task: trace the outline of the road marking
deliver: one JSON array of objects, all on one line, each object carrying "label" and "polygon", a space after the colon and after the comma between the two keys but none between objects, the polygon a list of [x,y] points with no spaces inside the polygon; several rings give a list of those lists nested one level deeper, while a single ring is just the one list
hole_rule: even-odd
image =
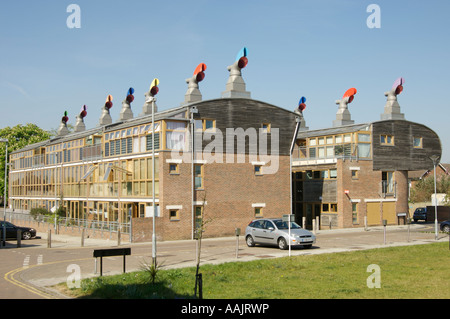
[{"label": "road marking", "polygon": [[13,270],[5,274],[4,279],[11,283],[28,291],[35,294],[47,299],[52,299],[56,298],[52,296],[51,295],[46,293],[31,286],[25,284],[21,282],[14,278],[14,275],[23,270],[25,270],[23,268],[19,268],[14,270]]},{"label": "road marking", "polygon": [[26,257],[24,259],[22,268],[25,269],[29,267],[30,255],[26,255]]}]

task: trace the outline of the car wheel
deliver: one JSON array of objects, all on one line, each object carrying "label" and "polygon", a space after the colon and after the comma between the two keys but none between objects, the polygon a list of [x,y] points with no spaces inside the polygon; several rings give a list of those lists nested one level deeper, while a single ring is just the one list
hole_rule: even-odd
[{"label": "car wheel", "polygon": [[278,245],[279,249],[283,250],[287,249],[287,245],[286,241],[283,237],[279,238],[278,243]]},{"label": "car wheel", "polygon": [[22,233],[22,239],[27,240],[31,239],[31,233],[27,231],[26,231]]},{"label": "car wheel", "polygon": [[444,227],[442,229],[443,232],[450,233],[450,225],[444,225]]},{"label": "car wheel", "polygon": [[254,238],[253,240],[252,235],[251,237],[250,235],[246,237],[246,242],[248,247],[254,247],[255,245]]}]

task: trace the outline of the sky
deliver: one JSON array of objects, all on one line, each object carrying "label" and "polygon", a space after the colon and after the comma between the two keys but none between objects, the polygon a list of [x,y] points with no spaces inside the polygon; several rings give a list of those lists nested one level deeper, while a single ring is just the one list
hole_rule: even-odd
[{"label": "sky", "polygon": [[[348,108],[355,123],[366,123],[379,120],[386,101],[385,93],[399,76],[405,79],[404,90],[397,98],[406,120],[423,124],[434,130],[440,137],[443,150],[441,163],[450,163],[449,89],[450,1],[309,0],[238,0],[216,1],[212,0],[168,1],[43,0],[35,1],[16,0],[0,2],[0,120],[0,128],[22,124],[33,123],[46,130],[58,129],[64,111],[68,111],[69,123],[73,125],[83,105],[88,106],[85,122],[87,128],[97,127],[106,96],[113,95],[112,119],[118,121],[122,102],[131,86],[135,89],[132,107],[135,117],[141,112],[145,95],[154,77],[160,80],[157,104],[159,111],[177,107],[183,102],[187,87],[185,80],[190,77],[199,63],[207,64],[206,77],[199,85],[204,100],[220,98],[228,79],[227,67],[233,63],[238,52],[245,46],[248,50],[248,64],[242,74],[252,98],[294,111],[301,96],[306,97],[305,121],[310,130],[331,127],[337,111],[336,100],[340,99],[347,89],[354,87],[358,92]],[[75,4],[80,9],[74,11],[70,4]],[[375,4],[379,10],[373,10],[370,4]]]}]

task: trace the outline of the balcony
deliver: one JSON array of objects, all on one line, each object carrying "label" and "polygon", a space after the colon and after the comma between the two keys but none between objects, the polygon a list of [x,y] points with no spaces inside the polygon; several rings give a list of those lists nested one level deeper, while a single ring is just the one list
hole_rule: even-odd
[{"label": "balcony", "polygon": [[[332,164],[336,163],[338,159],[354,161],[370,159],[370,144],[359,144],[349,143],[349,144],[307,147],[299,147],[294,150],[293,154],[292,165],[297,166],[319,165],[326,164]],[[365,156],[359,156],[358,154],[361,154]]]}]

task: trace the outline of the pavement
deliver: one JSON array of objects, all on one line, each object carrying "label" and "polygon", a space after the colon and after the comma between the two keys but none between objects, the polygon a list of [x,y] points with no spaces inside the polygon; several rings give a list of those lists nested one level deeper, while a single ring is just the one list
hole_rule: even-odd
[{"label": "pavement", "polygon": [[[117,240],[86,238],[82,247],[80,237],[51,234],[51,249],[47,245],[47,233],[37,233],[40,238],[22,242],[22,248],[16,248],[15,241],[8,242],[6,249],[0,249],[3,259],[0,270],[4,275],[4,280],[0,282],[0,298],[51,298],[68,298],[55,290],[52,286],[67,281],[76,274],[82,279],[100,276],[99,258],[93,258],[93,249],[106,248],[130,247],[132,254],[126,257],[126,272],[141,270],[144,265],[152,264],[152,242],[137,243],[121,242],[119,246]],[[202,239],[201,265],[231,262],[244,262],[254,260],[292,256],[321,254],[389,247],[434,243],[435,242],[449,241],[449,235],[440,232],[436,241],[434,231],[434,224],[414,223],[410,225],[370,227],[366,230],[362,228],[321,230],[316,232],[317,242],[311,249],[293,247],[289,250],[280,250],[275,247],[247,247],[244,236],[215,238],[206,238]],[[161,269],[196,266],[197,241],[193,240],[157,241],[157,259]],[[104,257],[102,261],[103,276],[123,273],[123,256]]]}]

